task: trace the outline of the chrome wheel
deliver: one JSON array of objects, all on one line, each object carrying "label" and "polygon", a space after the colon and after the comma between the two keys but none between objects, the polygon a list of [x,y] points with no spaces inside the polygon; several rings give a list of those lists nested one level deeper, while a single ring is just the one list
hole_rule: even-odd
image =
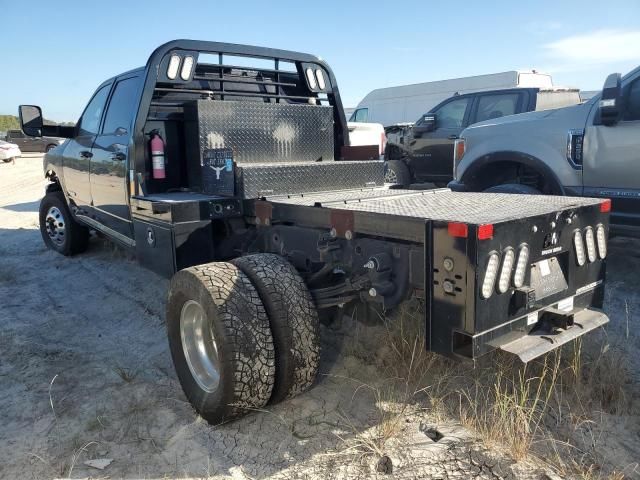
[{"label": "chrome wheel", "polygon": [[52,206],[47,212],[45,219],[46,232],[53,243],[58,246],[62,246],[64,244],[66,236],[65,220],[61,212],[58,207]]},{"label": "chrome wheel", "polygon": [[384,182],[390,184],[397,184],[398,180],[396,172],[392,169],[391,168],[387,168],[385,172],[384,178]]},{"label": "chrome wheel", "polygon": [[209,393],[213,392],[218,388],[220,380],[220,364],[218,356],[217,346],[211,325],[207,320],[203,307],[197,302],[189,299],[182,307],[180,318],[180,332],[183,351],[188,366],[194,379],[203,390]]}]

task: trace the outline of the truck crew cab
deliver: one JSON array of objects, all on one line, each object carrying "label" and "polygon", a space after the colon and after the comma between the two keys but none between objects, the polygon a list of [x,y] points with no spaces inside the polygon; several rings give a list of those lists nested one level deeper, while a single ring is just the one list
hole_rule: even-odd
[{"label": "truck crew cab", "polygon": [[448,186],[457,191],[481,191],[585,196],[611,198],[613,205],[611,220],[614,231],[636,235],[640,232],[640,66],[623,77],[619,74],[609,75],[602,91],[583,104],[540,112],[532,112],[480,123],[463,130],[455,150],[455,180]]},{"label": "truck crew cab", "polygon": [[75,127],[45,126],[38,106],[20,106],[21,125],[27,135],[53,134],[67,138],[65,143],[45,156],[44,174],[49,181],[40,209],[40,229],[46,246],[67,256],[85,250],[91,228],[135,252],[141,264],[171,278],[165,314],[169,344],[176,371],[187,398],[204,418],[216,424],[302,393],[314,383],[320,356],[318,311],[349,305],[384,311],[413,296],[424,299],[426,348],[468,361],[499,348],[528,361],[608,322],[601,308],[603,300],[609,202],[601,200],[560,197],[521,197],[504,194],[455,193],[447,190],[421,192],[383,188],[383,161],[358,159],[359,150],[348,145],[348,131],[336,79],[328,65],[315,56],[281,50],[202,41],[176,40],[154,50],[145,67],[116,76],[100,84]]},{"label": "truck crew cab", "polygon": [[476,123],[525,112],[546,110],[581,103],[578,89],[555,88],[517,88],[475,92],[450,97],[437,105],[424,114],[413,124],[400,124],[386,127],[387,142],[385,157],[387,164],[385,179],[388,184],[404,186],[418,182],[432,182],[439,186],[446,186],[453,177],[452,159],[455,140],[466,127]]}]

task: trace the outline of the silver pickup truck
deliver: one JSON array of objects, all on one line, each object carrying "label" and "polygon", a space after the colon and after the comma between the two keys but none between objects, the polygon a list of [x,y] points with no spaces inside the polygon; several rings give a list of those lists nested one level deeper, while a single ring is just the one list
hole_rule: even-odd
[{"label": "silver pickup truck", "polygon": [[455,191],[483,191],[517,193],[538,193],[611,198],[613,202],[611,219],[612,229],[620,233],[640,233],[640,66],[623,77],[619,74],[609,75],[601,93],[580,105],[544,111],[519,114],[474,124],[462,132],[454,150],[454,179],[448,186]]}]

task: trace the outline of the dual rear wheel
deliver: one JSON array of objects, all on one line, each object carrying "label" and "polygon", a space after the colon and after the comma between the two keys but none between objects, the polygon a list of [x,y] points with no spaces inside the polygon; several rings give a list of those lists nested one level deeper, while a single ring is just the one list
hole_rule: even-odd
[{"label": "dual rear wheel", "polygon": [[198,413],[211,423],[216,424],[231,420],[251,411],[299,394],[309,388],[315,380],[320,358],[318,315],[307,287],[293,266],[280,256],[271,254],[257,254],[238,258],[229,263],[219,262],[191,267],[178,272],[171,281],[167,305],[167,325],[170,348],[177,374],[185,394]]}]

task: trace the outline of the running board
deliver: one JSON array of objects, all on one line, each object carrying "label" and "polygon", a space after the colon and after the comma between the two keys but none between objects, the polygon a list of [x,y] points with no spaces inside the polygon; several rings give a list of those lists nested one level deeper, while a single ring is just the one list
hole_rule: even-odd
[{"label": "running board", "polygon": [[88,216],[76,213],[75,215],[76,219],[85,224],[89,227],[94,229],[110,237],[124,245],[124,246],[133,248],[136,244],[135,240],[132,239],[108,227],[89,217]]},{"label": "running board", "polygon": [[552,333],[537,331],[500,346],[499,348],[504,351],[518,356],[522,362],[526,363],[601,326],[609,322],[608,316],[601,311],[589,309],[585,309],[575,313],[573,317],[573,325],[565,329],[558,329],[556,333]]}]

